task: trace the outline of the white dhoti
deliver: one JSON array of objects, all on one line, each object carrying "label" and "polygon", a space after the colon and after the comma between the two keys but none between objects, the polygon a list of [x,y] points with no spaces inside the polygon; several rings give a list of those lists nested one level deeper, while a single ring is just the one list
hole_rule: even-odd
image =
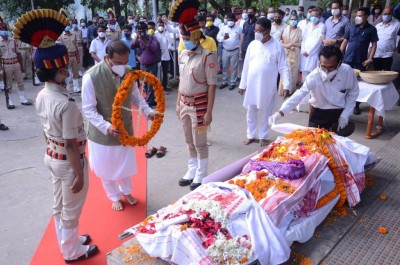
[{"label": "white dhoti", "polygon": [[91,168],[102,181],[103,186],[108,197],[112,201],[119,201],[121,194],[126,195],[130,194],[132,189],[132,177],[137,171],[135,153],[134,148],[120,145],[118,146],[107,146],[99,144],[89,140],[88,142],[89,162]]}]

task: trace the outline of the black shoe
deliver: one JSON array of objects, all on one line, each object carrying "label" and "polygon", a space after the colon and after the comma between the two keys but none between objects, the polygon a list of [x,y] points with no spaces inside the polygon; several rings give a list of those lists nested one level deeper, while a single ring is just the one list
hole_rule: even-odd
[{"label": "black shoe", "polygon": [[192,190],[192,191],[199,187],[200,185],[201,187],[201,183],[196,183],[192,182],[190,185],[190,190]]},{"label": "black shoe", "polygon": [[30,102],[24,102],[20,104],[26,106],[30,106],[33,104]]},{"label": "black shoe", "polygon": [[233,90],[237,87],[235,85],[231,85],[229,88],[229,90]]},{"label": "black shoe", "polygon": [[222,71],[217,72],[218,75],[221,75],[222,73]]},{"label": "black shoe", "polygon": [[353,114],[356,115],[360,115],[361,114],[361,110],[358,108],[356,106],[353,110]]},{"label": "black shoe", "polygon": [[1,123],[0,124],[0,130],[5,131],[9,129],[7,126]]},{"label": "black shoe", "polygon": [[223,89],[229,85],[227,84],[224,84],[220,85],[219,89]]},{"label": "black shoe", "polygon": [[91,242],[91,238],[89,234],[84,234],[80,236],[85,237],[85,241],[81,244],[83,245],[87,245]]},{"label": "black shoe", "polygon": [[193,180],[190,180],[181,178],[179,181],[179,185],[182,186],[187,186],[191,184]]},{"label": "black shoe", "polygon": [[34,83],[34,86],[40,86],[40,83]]},{"label": "black shoe", "polygon": [[84,260],[89,258],[93,256],[99,252],[98,247],[95,245],[90,245],[88,251],[83,255],[74,260],[65,260],[65,263],[69,264],[80,260]]},{"label": "black shoe", "polygon": [[11,109],[15,109],[15,106],[14,105],[10,105],[6,108]]}]

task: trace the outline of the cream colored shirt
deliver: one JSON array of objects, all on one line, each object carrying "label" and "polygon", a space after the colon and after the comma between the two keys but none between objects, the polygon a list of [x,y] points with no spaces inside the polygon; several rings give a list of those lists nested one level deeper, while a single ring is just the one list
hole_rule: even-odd
[{"label": "cream colored shirt", "polygon": [[62,142],[66,139],[77,139],[78,142],[86,139],[86,134],[84,128],[83,119],[76,103],[65,88],[57,84],[46,82],[44,88],[39,93],[36,100],[36,107],[37,113],[43,126],[44,132],[47,138]]},{"label": "cream colored shirt", "polygon": [[11,38],[6,39],[8,40],[0,39],[0,57],[3,59],[12,59],[17,57],[17,53],[20,53],[20,51],[17,43],[16,40],[15,40]]},{"label": "cream colored shirt", "polygon": [[80,29],[74,30],[75,29],[71,30],[71,33],[75,35],[76,36],[76,40],[78,45],[82,45],[83,41],[82,32]]},{"label": "cream colored shirt", "polygon": [[76,35],[71,33],[72,34],[66,34],[64,31],[63,33],[59,38],[59,42],[64,45],[65,45],[69,53],[70,52],[75,52],[77,49],[77,42]]}]

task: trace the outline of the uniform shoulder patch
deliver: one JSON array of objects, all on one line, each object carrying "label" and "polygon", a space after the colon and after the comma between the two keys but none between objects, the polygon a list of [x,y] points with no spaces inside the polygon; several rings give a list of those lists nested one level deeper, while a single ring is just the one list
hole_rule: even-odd
[{"label": "uniform shoulder patch", "polygon": [[209,66],[209,68],[214,68],[215,66],[215,64],[214,63],[210,63]]}]

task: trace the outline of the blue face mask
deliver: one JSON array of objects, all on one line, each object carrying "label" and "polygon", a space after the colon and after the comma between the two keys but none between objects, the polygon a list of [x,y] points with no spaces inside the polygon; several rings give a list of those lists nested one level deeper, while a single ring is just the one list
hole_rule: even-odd
[{"label": "blue face mask", "polygon": [[5,37],[9,37],[9,32],[7,31],[0,31],[0,36]]},{"label": "blue face mask", "polygon": [[72,28],[75,29],[79,28],[78,27],[78,25],[76,24],[72,24]]},{"label": "blue face mask", "polygon": [[116,25],[111,25],[109,27],[111,30],[115,30],[116,29]]},{"label": "blue face mask", "polygon": [[307,19],[310,19],[311,17],[311,13],[307,13]]},{"label": "blue face mask", "polygon": [[392,15],[384,15],[383,14],[382,19],[384,22],[388,22],[392,20]]},{"label": "blue face mask", "polygon": [[298,22],[296,21],[298,20],[290,20],[290,26],[296,26]]},{"label": "blue face mask", "polygon": [[66,32],[71,30],[71,27],[69,26],[68,25],[65,29]]},{"label": "blue face mask", "polygon": [[192,42],[194,41],[189,40],[185,40],[183,41],[185,49],[188,50],[192,50],[196,48],[197,46]]},{"label": "blue face mask", "polygon": [[310,22],[315,24],[316,23],[320,20],[316,17],[311,17],[310,20]]}]

